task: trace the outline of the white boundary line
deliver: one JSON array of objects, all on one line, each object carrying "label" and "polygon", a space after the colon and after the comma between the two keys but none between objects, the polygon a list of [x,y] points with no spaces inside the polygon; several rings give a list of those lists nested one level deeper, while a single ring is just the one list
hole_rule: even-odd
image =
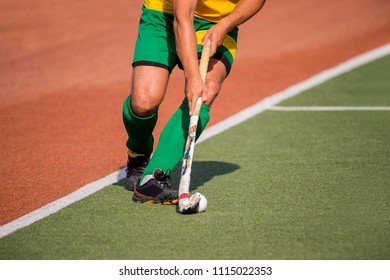
[{"label": "white boundary line", "polygon": [[119,181],[125,177],[125,167],[101,179],[88,184],[73,192],[42,207],[11,222],[0,227],[0,238],[1,238],[17,230],[27,226],[54,213],[55,213],[68,206],[91,195],[107,186]]},{"label": "white boundary line", "polygon": [[[239,124],[268,109],[284,100],[299,94],[304,91],[320,84],[332,78],[347,72],[362,65],[380,58],[386,55],[390,54],[390,43],[382,46],[350,59],[345,62],[322,72],[304,81],[294,85],[259,102],[224,120],[212,126],[204,131],[197,143],[202,142]],[[101,179],[88,184],[73,192],[66,196],[44,206],[30,213],[0,227],[0,238],[1,238],[44,218],[98,191],[109,185],[117,182],[125,177],[125,169],[123,168]]]},{"label": "white boundary line", "polygon": [[268,110],[277,111],[296,112],[295,111],[299,112],[306,111],[390,111],[390,107],[372,106],[373,107],[361,106],[273,106],[269,108],[268,109]]}]

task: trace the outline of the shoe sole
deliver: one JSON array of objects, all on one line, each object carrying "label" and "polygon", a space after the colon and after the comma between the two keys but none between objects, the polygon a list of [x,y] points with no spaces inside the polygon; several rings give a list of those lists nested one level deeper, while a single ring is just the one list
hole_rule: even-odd
[{"label": "shoe sole", "polygon": [[160,201],[153,199],[155,198],[149,197],[141,198],[134,195],[132,197],[132,201],[136,203],[153,204],[171,205],[177,205],[178,203],[178,199],[175,199],[171,201]]}]

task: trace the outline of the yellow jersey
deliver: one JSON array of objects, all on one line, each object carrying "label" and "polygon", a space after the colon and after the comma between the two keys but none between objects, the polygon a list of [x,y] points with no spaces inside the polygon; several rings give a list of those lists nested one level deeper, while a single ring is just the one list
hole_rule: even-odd
[{"label": "yellow jersey", "polygon": [[[213,22],[218,22],[227,15],[231,13],[235,7],[239,0],[199,0],[196,8],[194,16],[199,18]],[[149,9],[155,10],[167,13],[172,13],[172,0],[144,0],[144,6]]]}]

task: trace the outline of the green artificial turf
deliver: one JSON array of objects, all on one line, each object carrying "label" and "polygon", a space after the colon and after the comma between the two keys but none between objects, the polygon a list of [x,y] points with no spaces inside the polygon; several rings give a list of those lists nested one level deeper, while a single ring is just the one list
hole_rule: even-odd
[{"label": "green artificial turf", "polygon": [[[45,219],[0,239],[0,259],[241,259],[354,259],[390,259],[390,187],[390,145],[389,112],[282,112],[268,111],[196,146],[191,185],[193,191],[199,191],[207,197],[209,205],[204,213],[186,216],[178,214],[175,206],[147,205],[130,203],[131,192],[125,190],[122,182],[109,186],[84,200],[80,201]],[[328,82],[291,100],[287,105],[354,105],[381,106],[388,105],[388,94],[383,94],[376,84],[363,81],[375,77],[384,77],[382,65],[389,65],[389,59],[385,58]],[[361,95],[353,97],[355,90],[345,90],[348,84],[355,85],[360,84]],[[373,103],[364,101],[364,90],[368,94],[378,92]],[[172,177],[177,185],[179,177],[176,169]],[[341,100],[337,102],[337,92],[343,92]],[[386,87],[387,83],[378,78],[378,83]],[[326,102],[328,94],[334,96]],[[378,71],[377,75],[369,74],[373,71]],[[356,100],[353,104],[346,100]],[[330,91],[321,88],[331,87]]]},{"label": "green artificial turf", "polygon": [[337,77],[321,85],[307,91],[294,98],[288,99],[277,105],[284,106],[390,106],[390,55],[379,59],[339,77]]}]

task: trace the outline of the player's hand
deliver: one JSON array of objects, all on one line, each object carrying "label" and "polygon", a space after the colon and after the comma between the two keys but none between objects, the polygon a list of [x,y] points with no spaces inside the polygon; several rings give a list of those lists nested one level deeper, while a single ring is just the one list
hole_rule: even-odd
[{"label": "player's hand", "polygon": [[193,78],[186,81],[186,96],[188,100],[189,107],[189,111],[190,115],[192,115],[195,109],[197,99],[200,97],[202,98],[202,103],[203,103],[207,102],[208,96],[207,88],[205,84],[199,75],[199,76]]},{"label": "player's hand", "polygon": [[228,32],[227,26],[225,26],[222,22],[215,25],[208,30],[204,36],[202,40],[202,46],[206,45],[209,40],[211,40],[211,44],[210,57],[211,57],[215,54],[217,49],[222,43],[224,39]]}]

